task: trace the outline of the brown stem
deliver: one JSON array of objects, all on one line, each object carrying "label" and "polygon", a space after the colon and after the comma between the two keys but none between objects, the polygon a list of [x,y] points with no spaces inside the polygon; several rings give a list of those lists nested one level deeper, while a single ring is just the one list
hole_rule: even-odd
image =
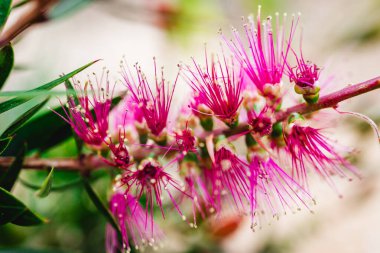
[{"label": "brown stem", "polygon": [[326,108],[335,107],[341,102],[348,99],[368,92],[376,89],[380,88],[380,76],[375,78],[374,78],[361,83],[355,85],[351,85],[343,89],[321,97],[317,103],[313,104],[309,104],[303,103],[289,108],[284,111],[279,112],[275,115],[276,123],[285,120],[290,114],[294,113],[305,114],[320,110]]},{"label": "brown stem", "polygon": [[[339,103],[343,101],[351,98],[368,92],[380,88],[380,76],[354,85],[350,85],[338,91],[331,93],[320,98],[317,103],[313,104],[302,103],[288,108],[286,110],[277,112],[275,115],[275,122],[280,122],[285,120],[293,113],[305,114],[317,111],[322,109],[336,107]],[[223,131],[219,130],[215,131],[225,134],[226,136],[230,136],[241,133],[248,130],[248,124],[242,124],[237,127],[233,129],[228,129]]]},{"label": "brown stem", "polygon": [[33,25],[41,21],[45,21],[45,13],[59,0],[32,0],[24,5],[28,5],[28,7],[14,23],[4,31],[0,35],[0,48],[7,44],[21,33]]},{"label": "brown stem", "polygon": [[[32,157],[24,159],[23,168],[26,169],[46,169],[54,167],[57,170],[75,171],[84,172],[91,170],[99,169],[99,168],[107,166],[103,160],[97,156],[91,155],[87,155],[79,159],[77,158],[55,158],[53,159],[35,158]],[[15,158],[13,157],[0,157],[0,170],[9,168],[13,162]]]}]

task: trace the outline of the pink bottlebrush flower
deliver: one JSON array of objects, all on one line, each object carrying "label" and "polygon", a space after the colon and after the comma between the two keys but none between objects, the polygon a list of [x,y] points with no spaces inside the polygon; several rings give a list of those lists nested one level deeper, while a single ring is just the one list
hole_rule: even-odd
[{"label": "pink bottlebrush flower", "polygon": [[120,126],[127,127],[125,126],[135,127],[136,123],[141,124],[143,123],[144,118],[141,109],[137,106],[136,106],[131,97],[127,95],[111,112],[111,117],[113,120],[113,129],[114,129],[118,130]]},{"label": "pink bottlebrush flower", "polygon": [[175,141],[177,145],[179,151],[181,151],[183,155],[185,155],[189,152],[196,152],[196,140],[193,134],[193,132],[187,125],[189,123],[186,123],[186,127],[185,129],[177,131],[174,133]]},{"label": "pink bottlebrush flower", "polygon": [[335,151],[334,148],[326,137],[320,133],[320,129],[316,129],[308,126],[302,126],[295,124],[290,125],[290,129],[288,133],[284,133],[284,137],[286,145],[286,151],[290,154],[292,162],[292,174],[302,185],[307,186],[307,172],[309,168],[313,169],[333,187],[334,185],[331,176],[334,175],[338,175],[342,177],[347,177],[346,170],[358,176],[359,175],[355,167],[353,166]]},{"label": "pink bottlebrush flower", "polygon": [[233,201],[233,203],[239,211],[244,211],[245,209],[246,200],[248,199],[249,185],[247,177],[248,166],[245,162],[240,159],[231,151],[225,147],[220,147],[215,153],[214,157],[214,161],[211,169],[206,170],[206,175],[208,180],[211,184],[215,203],[217,211],[218,213],[221,209],[223,196],[229,194]]},{"label": "pink bottlebrush flower", "polygon": [[107,146],[108,146],[111,152],[111,156],[113,160],[113,162],[108,162],[108,160],[105,161],[112,166],[119,167],[125,169],[127,169],[131,164],[131,160],[127,146],[125,145],[126,133],[125,129],[123,127],[119,127],[118,139],[118,143],[116,145],[110,137],[109,140],[104,139]]},{"label": "pink bottlebrush flower", "polygon": [[[173,179],[171,175],[164,171],[164,167],[156,161],[150,158],[149,158],[142,161],[139,165],[137,169],[133,169],[125,172],[121,180],[121,182],[127,186],[126,194],[130,194],[133,189],[136,193],[138,201],[144,193],[146,197],[146,212],[153,216],[154,200],[161,211],[163,217],[165,218],[162,201],[163,197],[163,191],[167,191],[166,192],[174,206],[178,212],[182,217],[182,219],[186,220],[186,218],[183,214],[179,208],[178,204],[171,192],[172,189],[177,190],[181,194],[185,194],[181,189],[181,185],[175,180]],[[170,162],[167,166],[171,166]]]},{"label": "pink bottlebrush flower", "polygon": [[198,154],[192,153],[188,153],[180,162],[180,175],[184,178],[185,184],[185,192],[190,196],[192,196],[192,204],[193,218],[194,222],[189,225],[195,228],[197,227],[197,216],[199,213],[204,220],[209,214],[215,213],[215,206],[214,201],[205,182],[205,178],[203,174],[204,169],[201,169],[199,166]]},{"label": "pink bottlebrush flower", "polygon": [[[110,90],[108,76],[108,70],[105,77],[104,72],[99,80],[95,75],[96,88],[90,78],[85,84],[83,89],[81,86],[80,81],[73,80],[73,84],[75,89],[76,95],[70,95],[66,104],[67,110],[63,104],[62,106],[66,116],[58,115],[62,118],[69,124],[70,124],[75,133],[87,144],[97,147],[101,146],[108,133],[109,121],[109,116],[112,100],[112,94],[110,94]],[[101,87],[103,82],[105,82],[105,87]]]},{"label": "pink bottlebrush flower", "polygon": [[289,77],[290,81],[295,83],[294,88],[297,94],[302,94],[304,99],[310,104],[318,102],[320,88],[317,84],[318,82],[320,71],[316,64],[314,64],[309,61],[305,61],[301,49],[299,58],[296,53],[293,51],[297,64],[295,67],[291,67],[287,62],[287,74]]},{"label": "pink bottlebrush flower", "polygon": [[270,216],[279,218],[280,214],[286,214],[288,210],[294,211],[295,207],[298,211],[303,206],[311,211],[309,205],[314,201],[310,194],[305,190],[270,158],[265,159],[255,155],[251,160],[249,167],[249,177],[250,187],[249,196],[251,220],[251,228],[253,229],[260,221],[256,220],[256,216],[269,211]]},{"label": "pink bottlebrush flower", "polygon": [[271,115],[273,115],[273,110],[269,107],[265,106],[260,112],[261,113],[256,113],[256,111],[255,110],[251,110],[247,111],[247,115],[248,121],[246,122],[250,125],[250,130],[255,134],[262,136],[270,134],[272,130],[272,120]]},{"label": "pink bottlebrush flower", "polygon": [[154,222],[152,216],[146,214],[146,213],[135,198],[131,195],[117,192],[113,194],[110,203],[110,209],[116,220],[118,225],[119,225],[122,237],[123,245],[120,244],[116,230],[109,224],[107,224],[106,231],[106,249],[107,253],[115,253],[125,249],[126,253],[131,251],[131,247],[130,243],[131,241],[136,249],[142,248],[147,245],[151,246],[155,249],[157,248],[157,244],[163,239],[163,233]]},{"label": "pink bottlebrush flower", "polygon": [[295,67],[290,67],[288,64],[288,68],[287,75],[289,76],[290,82],[293,82],[298,86],[302,88],[314,88],[319,78],[320,72],[320,68],[317,67],[317,65],[309,61],[304,60],[302,52],[301,53],[299,58],[296,54],[294,54],[296,58],[297,64]]},{"label": "pink bottlebrush flower", "polygon": [[222,62],[218,59],[217,61],[212,60],[209,67],[208,63],[207,54],[206,55],[206,69],[204,70],[193,59],[195,70],[192,70],[189,65],[187,68],[189,74],[185,75],[185,79],[194,91],[194,102],[192,106],[194,111],[202,114],[203,112],[198,109],[199,105],[205,105],[211,110],[213,114],[228,125],[232,126],[236,124],[238,119],[238,111],[242,101],[241,91],[242,89],[242,71],[234,66],[233,61],[229,64],[224,56]]},{"label": "pink bottlebrush flower", "polygon": [[[261,93],[261,95],[279,97],[279,86],[281,82],[284,71],[287,56],[290,49],[290,44],[294,34],[296,25],[293,18],[287,42],[285,39],[285,31],[284,24],[280,24],[279,16],[276,12],[276,36],[273,35],[272,20],[270,16],[262,23],[260,15],[261,9],[259,5],[257,19],[257,23],[250,17],[248,22],[244,27],[249,47],[249,51],[248,53],[241,38],[236,30],[233,31],[234,41],[230,41],[223,37],[223,38],[240,63],[241,63],[250,79]],[[284,13],[284,21],[286,16]]]},{"label": "pink bottlebrush flower", "polygon": [[155,92],[153,92],[146,77],[139,66],[135,65],[137,76],[137,84],[128,69],[128,71],[122,66],[122,74],[126,85],[131,92],[131,97],[136,106],[140,109],[148,127],[153,135],[158,136],[163,131],[166,126],[171,103],[174,91],[177,83],[178,75],[175,80],[172,89],[170,89],[169,85],[164,77],[163,69],[162,67],[160,79],[158,76],[157,71],[156,62],[154,58],[155,80]]}]

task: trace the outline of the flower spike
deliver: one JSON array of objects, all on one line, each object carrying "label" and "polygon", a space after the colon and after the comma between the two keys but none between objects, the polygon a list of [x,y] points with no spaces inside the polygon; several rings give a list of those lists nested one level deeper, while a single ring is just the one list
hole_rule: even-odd
[{"label": "flower spike", "polygon": [[222,201],[224,194],[231,197],[236,208],[239,212],[244,212],[245,208],[248,198],[249,187],[247,175],[248,165],[234,154],[228,147],[223,146],[216,150],[215,155],[215,160],[213,164],[211,169],[207,172],[209,181],[211,181],[212,191],[215,203],[218,213],[222,207]]},{"label": "flower spike", "polygon": [[251,221],[252,222],[251,227],[254,231],[254,227],[261,221],[256,220],[256,215],[264,214],[267,209],[272,216],[278,219],[281,214],[286,214],[289,210],[294,211],[294,209],[301,210],[301,207],[305,207],[311,211],[309,205],[315,201],[305,189],[304,189],[293,179],[271,158],[265,158],[255,155],[251,160],[249,167],[249,171],[250,193],[249,193]]},{"label": "flower spike", "polygon": [[286,149],[292,160],[292,174],[303,186],[307,186],[307,172],[309,168],[313,169],[318,174],[328,182],[330,186],[335,187],[331,175],[338,175],[341,177],[347,177],[346,171],[348,171],[357,176],[359,176],[357,169],[336,152],[335,149],[326,137],[320,133],[320,129],[316,129],[308,126],[301,126],[296,121],[290,124],[288,133],[284,133],[284,137],[286,145]]},{"label": "flower spike", "polygon": [[[76,94],[74,95],[69,95],[66,107],[62,104],[65,116],[57,114],[69,124],[77,135],[81,139],[87,144],[96,148],[99,148],[108,134],[109,120],[109,116],[112,100],[112,95],[110,91],[108,76],[108,71],[104,71],[99,79],[94,73],[94,79],[89,78],[85,83],[83,89],[80,82],[73,79],[73,82]],[[105,87],[101,86],[105,81]],[[94,82],[96,86],[94,88]]]},{"label": "flower spike", "polygon": [[179,74],[178,73],[171,90],[170,86],[164,77],[163,68],[161,70],[161,77],[158,76],[157,71],[156,61],[154,57],[155,81],[155,93],[151,88],[149,83],[145,75],[137,64],[134,66],[137,74],[137,82],[133,79],[131,72],[122,65],[122,74],[126,85],[131,92],[132,99],[139,108],[146,122],[148,127],[153,135],[159,136],[166,126],[173,95]]},{"label": "flower spike", "polygon": [[319,92],[320,88],[318,85],[318,81],[320,73],[320,68],[315,64],[311,62],[304,59],[302,51],[302,48],[300,48],[300,53],[299,57],[293,50],[293,53],[296,59],[296,66],[292,67],[287,63],[287,69],[286,73],[289,77],[290,81],[295,83],[295,90],[297,94],[302,94],[306,102],[310,104],[318,102],[319,97]]},{"label": "flower spike", "polygon": [[[184,75],[186,80],[194,92],[195,93],[194,100],[196,105],[204,105],[208,107],[216,117],[231,127],[235,126],[238,122],[238,111],[242,101],[242,97],[241,95],[243,78],[242,71],[234,65],[233,59],[229,63],[223,55],[223,62],[219,58],[215,61],[213,58],[209,64],[207,54],[205,52],[206,62],[206,67],[204,71],[199,64],[197,64],[193,58],[194,69],[187,65],[187,75]],[[192,110],[202,114],[202,110],[196,107]]]},{"label": "flower spike", "polygon": [[117,192],[112,195],[110,202],[110,209],[120,227],[123,243],[122,247],[119,242],[117,233],[113,227],[109,224],[107,224],[106,231],[106,249],[107,253],[113,253],[120,252],[121,249],[128,253],[131,252],[131,247],[130,242],[133,242],[135,249],[141,249],[148,245],[156,249],[158,244],[163,238],[163,233],[154,222],[152,216],[146,215],[143,209],[135,198],[130,194],[125,195],[119,192]]},{"label": "flower spike", "polygon": [[[121,179],[122,184],[126,185],[127,188],[124,194],[132,194],[133,189],[135,191],[137,200],[140,200],[144,193],[146,197],[146,205],[145,203],[146,212],[153,216],[154,200],[161,211],[163,217],[165,218],[163,206],[163,190],[166,192],[177,211],[181,215],[183,220],[187,220],[181,211],[171,191],[175,190],[182,194],[186,194],[181,190],[182,186],[177,181],[173,179],[171,175],[164,171],[165,168],[158,162],[150,158],[149,158],[142,161],[136,169],[129,170],[124,173]],[[170,162],[167,167],[171,165]]]},{"label": "flower spike", "polygon": [[284,26],[286,17],[284,13],[284,22],[280,25],[279,15],[276,12],[276,38],[274,35],[272,25],[272,18],[268,17],[263,23],[260,16],[261,6],[259,6],[258,11],[257,20],[256,24],[252,16],[250,17],[248,22],[245,26],[245,31],[249,47],[249,52],[248,54],[243,42],[238,33],[234,28],[233,32],[234,40],[229,41],[223,35],[223,38],[235,56],[244,68],[248,76],[261,94],[267,97],[275,99],[279,97],[279,86],[281,83],[288,54],[298,20],[292,20],[288,39],[285,42],[285,30]]}]

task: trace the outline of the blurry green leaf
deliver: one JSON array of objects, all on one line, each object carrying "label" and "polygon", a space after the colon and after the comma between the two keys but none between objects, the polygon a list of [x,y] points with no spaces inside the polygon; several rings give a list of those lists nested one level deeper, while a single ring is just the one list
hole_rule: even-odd
[{"label": "blurry green leaf", "polygon": [[13,224],[21,226],[33,226],[42,224],[47,222],[47,220],[46,220],[35,213],[34,213],[28,209],[28,210],[25,211],[19,216],[14,220],[12,222]]},{"label": "blurry green leaf", "polygon": [[[93,64],[98,61],[94,61],[92,62],[87,64],[71,72],[70,73],[50,82],[39,87],[28,91],[25,91],[25,95],[21,97],[17,97],[6,101],[2,103],[0,103],[0,113],[2,113],[20,105],[30,100],[34,97],[32,92],[38,91],[36,92],[43,90],[49,90],[53,88],[82,71]],[[30,96],[27,95],[29,94]]]},{"label": "blurry green leaf", "polygon": [[[4,151],[3,156],[14,156],[17,152],[18,148],[22,143],[27,142],[29,150],[33,150],[38,149],[39,151],[43,151],[48,149],[56,145],[73,136],[71,126],[57,116],[56,114],[65,115],[64,110],[61,106],[57,106],[59,107],[54,108],[55,113],[51,111],[44,114],[36,117],[30,121],[29,121],[21,128],[17,132],[12,142],[6,150]],[[113,106],[120,102],[121,98],[116,96],[112,101],[112,106]]]},{"label": "blurry green leaf", "polygon": [[[34,115],[46,104],[49,99],[50,98],[48,98],[44,100],[44,101],[30,109],[26,112],[23,114],[6,129],[0,137],[0,139],[8,138],[9,137],[13,134],[20,128]],[[0,151],[1,149],[2,145],[0,143]]]},{"label": "blurry green leaf", "polygon": [[13,50],[11,45],[7,45],[0,49],[0,91],[3,86],[9,75],[12,69],[14,61],[14,55]]},{"label": "blurry green leaf", "polygon": [[49,11],[48,16],[51,19],[59,18],[66,15],[78,10],[82,7],[91,2],[93,0],[61,0]]},{"label": "blurry green leaf", "polygon": [[53,178],[54,169],[53,167],[44,181],[41,187],[36,193],[37,196],[41,198],[43,198],[48,196],[51,190],[52,186]]},{"label": "blurry green leaf", "polygon": [[114,228],[118,233],[120,237],[121,233],[120,230],[113,216],[110,212],[109,210],[100,199],[96,192],[94,191],[89,182],[88,179],[84,178],[83,179],[83,184],[88,195],[92,202],[98,210]]},{"label": "blurry green leaf", "polygon": [[2,26],[3,28],[4,24],[5,24],[10,12],[11,4],[12,1],[10,0],[1,0],[0,3],[0,31]]},{"label": "blurry green leaf", "polygon": [[36,214],[31,211],[20,201],[11,194],[11,193],[0,187],[0,225],[6,224],[10,222],[17,225],[24,226],[38,225],[45,221]]},{"label": "blurry green leaf", "polygon": [[13,186],[17,179],[20,171],[21,171],[24,159],[26,147],[24,145],[19,151],[14,161],[4,175],[2,175],[0,182],[0,186],[6,190],[11,191]]}]

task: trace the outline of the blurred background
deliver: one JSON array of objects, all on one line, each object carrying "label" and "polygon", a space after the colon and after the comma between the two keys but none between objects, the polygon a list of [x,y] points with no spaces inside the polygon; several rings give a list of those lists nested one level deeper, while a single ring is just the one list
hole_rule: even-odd
[{"label": "blurred background", "polygon": [[[7,91],[33,88],[37,84],[47,82],[92,60],[104,59],[79,75],[100,71],[105,66],[109,69],[113,80],[119,80],[119,65],[123,55],[129,64],[139,62],[148,74],[153,72],[152,57],[156,55],[159,65],[164,65],[168,78],[176,76],[178,62],[189,62],[191,56],[203,61],[205,42],[209,51],[219,50],[219,28],[229,38],[231,26],[241,29],[241,17],[256,13],[258,4],[263,6],[263,17],[279,12],[296,13],[301,12],[301,25],[303,32],[303,50],[305,57],[323,67],[322,80],[330,80],[325,92],[336,90],[348,84],[354,84],[380,75],[380,0],[322,0],[318,1],[284,0],[253,1],[249,0],[70,0],[43,1],[47,9],[34,8],[32,0],[14,9],[4,31],[12,31],[30,12],[39,13],[22,33],[14,39],[15,67],[3,90]],[[287,215],[255,232],[249,229],[249,220],[226,217],[220,236],[211,237],[205,231],[189,229],[175,219],[161,223],[168,237],[162,252],[183,252],[272,253],[277,252],[312,253],[329,252],[380,253],[380,236],[378,232],[380,225],[380,151],[378,143],[370,127],[358,119],[347,116],[340,116],[332,123],[327,115],[326,124],[333,127],[331,134],[343,144],[354,148],[353,161],[362,172],[363,178],[352,182],[337,182],[342,198],[317,178],[313,184],[315,198],[317,202],[313,214],[303,211]],[[42,214],[50,220],[49,224],[28,228],[9,225],[0,227],[0,252],[104,252],[105,221],[92,204],[80,186],[63,191],[52,192],[46,199],[36,199],[33,192],[18,183],[15,193],[32,209]],[[379,125],[380,121],[379,91],[375,91],[342,103],[341,108],[362,113],[370,117]],[[75,156],[74,141],[70,139],[58,147],[44,152],[42,157],[56,157]],[[109,177],[100,173],[94,185],[105,201],[109,187]],[[47,172],[23,171],[20,177],[38,184],[46,177]],[[11,120],[16,118],[23,109],[16,109],[1,115],[0,130],[5,129]],[[68,172],[56,172],[54,184],[77,180],[78,175]],[[185,89],[185,83],[180,83],[180,89]],[[14,0],[14,4],[25,2]],[[21,247],[24,251],[15,251]]]}]

